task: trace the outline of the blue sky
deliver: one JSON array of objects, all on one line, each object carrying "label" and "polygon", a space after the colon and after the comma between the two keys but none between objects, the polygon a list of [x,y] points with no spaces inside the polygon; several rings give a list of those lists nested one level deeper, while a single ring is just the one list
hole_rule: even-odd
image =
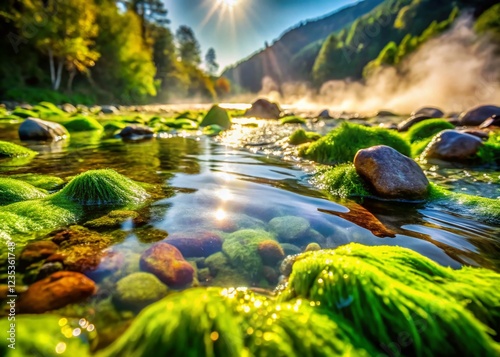
[{"label": "blue sky", "polygon": [[[358,2],[360,0],[319,0],[311,1],[289,0],[164,0],[171,23],[170,27],[174,31],[181,25],[187,25],[194,29],[197,38],[201,44],[203,57],[209,47],[214,47],[221,69],[240,60],[263,47],[266,41],[270,43],[277,38],[288,28],[295,25],[304,20],[323,16],[341,7]],[[220,1],[234,1],[236,5],[230,6]]]}]

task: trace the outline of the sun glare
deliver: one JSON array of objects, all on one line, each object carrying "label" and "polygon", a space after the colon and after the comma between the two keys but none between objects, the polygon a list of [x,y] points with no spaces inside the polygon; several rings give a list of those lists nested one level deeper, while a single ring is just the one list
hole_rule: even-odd
[{"label": "sun glare", "polygon": [[238,0],[217,0],[217,2],[221,5],[226,6],[232,8],[238,4]]}]

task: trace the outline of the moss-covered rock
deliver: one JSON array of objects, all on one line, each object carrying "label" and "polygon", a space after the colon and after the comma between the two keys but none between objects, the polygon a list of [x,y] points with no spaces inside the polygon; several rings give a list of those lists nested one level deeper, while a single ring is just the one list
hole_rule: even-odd
[{"label": "moss-covered rock", "polygon": [[347,123],[343,124],[309,146],[305,152],[305,157],[320,163],[341,163],[352,162],[356,154],[359,150],[378,145],[385,145],[395,149],[404,155],[410,156],[411,152],[410,145],[398,134],[382,128],[371,128],[360,125]]},{"label": "moss-covered rock", "polygon": [[[90,356],[89,346],[82,337],[87,335],[85,329],[83,335],[75,338],[71,332],[76,328],[81,328],[78,324],[78,320],[74,321],[69,320],[60,316],[43,314],[45,315],[22,315],[16,316],[15,322],[9,321],[7,317],[0,320],[0,328],[6,338],[0,339],[0,355],[7,357],[42,356],[46,357],[73,356],[85,357]],[[15,335],[11,341],[9,331],[12,323],[15,323]],[[8,347],[15,341],[14,349]]]},{"label": "moss-covered rock", "polygon": [[222,108],[215,104],[208,112],[201,122],[199,127],[205,127],[211,125],[217,125],[225,129],[229,129],[231,126],[231,118],[226,110]]},{"label": "moss-covered rock", "polygon": [[429,187],[429,200],[434,204],[442,205],[445,208],[454,212],[473,217],[476,219],[492,223],[493,224],[500,224],[500,199],[493,199],[460,193],[452,192],[436,185],[431,183]]},{"label": "moss-covered rock", "polygon": [[110,212],[105,216],[88,221],[83,224],[86,227],[96,230],[106,230],[116,228],[120,228],[124,223],[129,221],[136,226],[146,224],[140,217],[139,213],[135,211],[125,210],[115,210]]},{"label": "moss-covered rock", "polygon": [[264,264],[269,266],[273,266],[277,264],[277,263],[285,258],[285,254],[282,248],[279,243],[274,240],[266,240],[259,243],[258,247],[258,251]]},{"label": "moss-covered rock", "polygon": [[321,135],[317,133],[313,132],[307,132],[303,129],[298,129],[291,134],[289,138],[289,143],[293,145],[300,145],[306,143],[315,141],[320,139]]},{"label": "moss-covered rock", "polygon": [[454,128],[453,124],[443,119],[428,119],[430,120],[425,120],[412,126],[408,132],[407,135],[408,140],[412,143],[426,139],[432,138],[435,135],[444,130],[450,129]]},{"label": "moss-covered rock", "polygon": [[222,251],[217,253],[213,254],[206,258],[204,263],[208,267],[210,274],[210,283],[212,286],[223,287],[248,286],[250,282],[247,276],[243,274],[241,270],[232,266],[228,257]]},{"label": "moss-covered rock", "polygon": [[353,164],[342,164],[333,168],[325,167],[320,168],[315,175],[313,181],[319,187],[327,191],[334,196],[344,198],[356,196],[361,197],[369,196],[371,195],[364,181],[357,172]]},{"label": "moss-covered rock", "polygon": [[306,120],[305,119],[298,116],[293,115],[291,116],[287,116],[280,119],[280,123],[283,125],[290,124],[306,124]]},{"label": "moss-covered rock", "polygon": [[33,186],[41,189],[50,191],[55,190],[61,187],[65,182],[64,180],[58,177],[54,176],[39,174],[30,173],[26,174],[15,174],[8,177],[21,181],[25,182]]},{"label": "moss-covered rock", "polygon": [[[293,266],[287,289],[281,297],[282,302],[298,298],[311,300],[350,321],[356,331],[362,331],[365,336],[376,345],[392,349],[395,343],[400,353],[407,355],[434,355],[438,350],[441,355],[453,355],[457,354],[493,356],[498,354],[499,346],[489,335],[498,330],[500,293],[497,288],[500,279],[500,275],[483,269],[466,268],[456,271],[442,267],[413,251],[398,247],[368,247],[356,244],[350,244],[332,251],[323,251],[306,253],[298,257]],[[405,332],[405,344],[401,342],[401,332]],[[492,331],[483,324],[488,324]]]},{"label": "moss-covered rock", "polygon": [[247,276],[251,279],[255,279],[259,277],[262,271],[262,267],[263,263],[258,250],[259,244],[268,240],[274,240],[274,236],[268,232],[261,230],[256,230],[246,229],[237,231],[228,235],[224,241],[222,249],[229,259],[231,264],[234,267],[239,269]]},{"label": "moss-covered rock", "polygon": [[37,153],[36,152],[32,150],[19,145],[8,142],[2,141],[0,141],[0,159],[3,158],[28,157],[37,155]]},{"label": "moss-covered rock", "polygon": [[275,233],[279,240],[288,242],[303,238],[310,228],[310,222],[304,218],[296,216],[283,216],[274,218],[269,222],[269,227],[272,232]]},{"label": "moss-covered rock", "polygon": [[141,309],[163,298],[167,293],[167,288],[157,277],[152,274],[143,272],[138,272],[129,275],[119,280],[116,285],[116,289],[113,293],[113,300],[118,307],[132,310]]},{"label": "moss-covered rock", "polygon": [[63,126],[70,132],[92,131],[97,130],[103,130],[103,126],[95,119],[91,117],[83,116],[77,116],[79,117],[74,117],[69,121],[63,123]]},{"label": "moss-covered rock", "polygon": [[29,200],[38,199],[46,197],[46,192],[35,187],[25,182],[9,178],[0,177],[0,205],[6,205],[11,203]]},{"label": "moss-covered rock", "polygon": [[106,169],[102,170],[91,170],[83,173],[73,178],[69,184],[62,190],[57,195],[71,201],[84,205],[116,205],[137,204],[142,202],[147,199],[148,195],[144,188],[135,182],[124,176],[112,170]]}]

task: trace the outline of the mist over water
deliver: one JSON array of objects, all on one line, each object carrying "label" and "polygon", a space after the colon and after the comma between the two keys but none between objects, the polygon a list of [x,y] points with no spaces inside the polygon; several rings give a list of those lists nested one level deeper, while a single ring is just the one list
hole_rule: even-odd
[{"label": "mist over water", "polygon": [[371,113],[383,109],[390,110],[400,113],[409,113],[422,106],[437,106],[449,112],[459,112],[479,104],[500,104],[500,59],[497,48],[483,36],[479,38],[473,29],[472,17],[466,16],[459,19],[451,30],[434,39],[427,42],[405,60],[398,68],[386,67],[381,69],[364,82],[332,81],[324,83],[319,92],[310,89],[307,83],[292,83],[284,84],[280,87],[270,78],[263,79],[263,87],[259,95],[282,103],[291,104],[295,107],[308,110],[327,108],[334,112],[352,112]]}]

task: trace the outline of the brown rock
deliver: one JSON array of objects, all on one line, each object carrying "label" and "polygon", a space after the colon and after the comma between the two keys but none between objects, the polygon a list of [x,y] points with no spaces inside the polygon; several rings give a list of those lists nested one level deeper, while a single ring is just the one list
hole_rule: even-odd
[{"label": "brown rock", "polygon": [[269,101],[265,99],[259,99],[253,103],[250,109],[247,110],[244,115],[246,117],[252,117],[266,119],[278,119],[281,114],[281,110],[277,104]]},{"label": "brown rock", "polygon": [[283,249],[278,242],[271,240],[266,240],[259,243],[258,248],[258,252],[262,260],[263,264],[270,266],[274,266],[277,263],[285,258],[285,254]]},{"label": "brown rock", "polygon": [[29,243],[23,250],[20,255],[19,259],[21,266],[28,266],[33,263],[38,262],[47,258],[53,254],[57,251],[59,247],[54,242],[50,241],[36,241],[38,242]]},{"label": "brown rock", "polygon": [[130,125],[121,130],[120,134],[118,135],[124,139],[133,139],[140,138],[138,139],[147,138],[151,138],[155,135],[152,129],[148,127],[139,125]]},{"label": "brown rock", "polygon": [[461,125],[472,126],[478,126],[482,124],[487,119],[494,115],[500,115],[500,107],[492,105],[485,105],[481,106],[478,106],[467,111],[461,114],[459,118]]},{"label": "brown rock", "polygon": [[17,304],[19,311],[25,313],[42,313],[61,308],[69,304],[79,302],[91,296],[95,293],[96,289],[94,282],[86,277],[82,274],[73,272],[62,271],[55,273],[44,279],[32,284],[24,294],[22,294]]},{"label": "brown rock", "polygon": [[419,165],[413,160],[401,154],[391,147],[381,145],[358,151],[354,159],[354,165],[358,174],[367,180],[378,195],[385,198],[402,199],[420,199],[426,197],[429,182]]},{"label": "brown rock", "polygon": [[140,268],[155,275],[164,283],[171,287],[181,287],[186,286],[192,283],[194,276],[194,269],[184,258],[179,250],[175,247],[166,243],[161,242],[155,244],[143,253],[140,260]]},{"label": "brown rock", "polygon": [[183,256],[188,258],[193,257],[207,257],[222,250],[222,239],[219,234],[212,232],[190,232],[185,233],[175,233],[170,235],[164,242],[174,246],[181,252]]},{"label": "brown rock", "polygon": [[427,120],[433,118],[432,116],[424,115],[420,114],[418,115],[412,116],[406,120],[400,123],[397,127],[398,131],[403,132],[408,130],[414,125],[425,120]]},{"label": "brown rock", "polygon": [[493,115],[482,123],[479,127],[481,129],[488,128],[493,126],[500,127],[500,115]]},{"label": "brown rock", "polygon": [[435,136],[426,148],[423,154],[424,157],[438,159],[446,161],[463,161],[473,159],[483,144],[481,139],[475,136],[452,130],[444,130]]}]

